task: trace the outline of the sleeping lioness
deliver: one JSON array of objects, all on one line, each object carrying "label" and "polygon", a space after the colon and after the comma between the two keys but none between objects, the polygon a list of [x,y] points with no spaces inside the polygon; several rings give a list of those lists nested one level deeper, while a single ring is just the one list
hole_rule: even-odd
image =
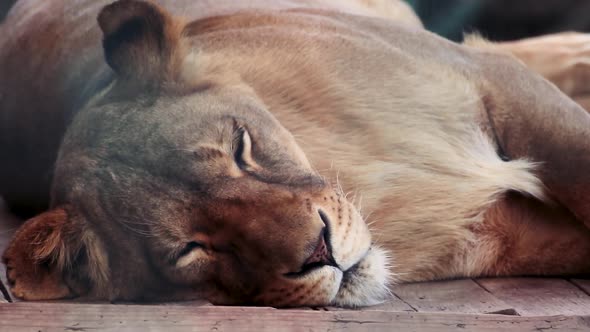
[{"label": "sleeping lioness", "polygon": [[474,276],[581,274],[590,272],[590,118],[584,110],[552,84],[495,45],[476,41],[470,46],[454,44],[423,30],[418,19],[402,2],[349,0],[161,1],[157,4],[134,0],[108,1],[25,0],[17,3],[0,28],[0,161],[0,190],[11,205],[43,203],[51,181],[50,208],[25,222],[3,256],[13,294],[28,301],[77,297],[115,301],[155,301],[205,298],[217,304],[255,304],[279,306],[320,305],[361,306],[382,302],[391,283]]}]

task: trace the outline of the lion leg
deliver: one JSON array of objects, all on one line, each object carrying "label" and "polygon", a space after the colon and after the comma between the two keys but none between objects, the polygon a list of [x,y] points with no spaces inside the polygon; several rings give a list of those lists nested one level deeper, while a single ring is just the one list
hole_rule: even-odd
[{"label": "lion leg", "polygon": [[590,115],[576,103],[540,76],[532,74],[526,67],[509,57],[485,53],[480,53],[480,71],[477,83],[481,86],[485,111],[499,148],[509,159],[526,159],[538,163],[537,174],[547,189],[548,195],[567,208],[590,228]]},{"label": "lion leg", "polygon": [[578,97],[574,99],[577,103],[585,109],[590,112],[590,96],[586,96],[588,97]]},{"label": "lion leg", "polygon": [[477,238],[475,247],[470,252],[469,262],[467,274],[473,276],[553,275],[571,275],[590,274],[590,230],[582,225],[565,207],[551,206],[539,201],[516,193],[512,193],[497,203],[486,212],[483,223],[476,225],[473,230]]},{"label": "lion leg", "polygon": [[494,52],[512,55],[521,61],[528,67],[552,82],[562,91],[582,105],[585,109],[590,110],[590,53],[590,34],[586,33],[565,32],[507,42],[489,42],[476,35],[467,36],[465,40],[466,45]]}]

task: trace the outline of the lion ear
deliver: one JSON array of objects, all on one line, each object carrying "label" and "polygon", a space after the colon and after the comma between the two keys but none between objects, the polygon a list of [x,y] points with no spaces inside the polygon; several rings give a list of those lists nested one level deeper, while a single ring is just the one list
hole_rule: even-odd
[{"label": "lion ear", "polygon": [[106,61],[109,65],[121,78],[149,84],[159,82],[168,78],[173,72],[175,66],[180,58],[180,46],[181,36],[184,25],[181,21],[174,18],[167,12],[153,3],[135,0],[120,0],[104,7],[98,17],[98,22],[103,34],[103,45]]},{"label": "lion ear", "polygon": [[90,280],[98,277],[89,275],[89,271],[104,271],[104,252],[97,252],[97,240],[86,228],[79,216],[73,216],[69,207],[61,207],[41,214],[25,222],[16,233],[2,257],[3,261],[7,268],[7,278],[13,294],[17,297],[27,300],[47,300],[69,298],[87,293],[91,284]]}]

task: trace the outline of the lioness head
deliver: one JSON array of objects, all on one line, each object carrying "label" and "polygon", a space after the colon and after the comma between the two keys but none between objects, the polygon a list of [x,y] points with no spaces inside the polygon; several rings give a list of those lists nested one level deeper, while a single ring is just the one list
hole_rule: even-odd
[{"label": "lioness head", "polygon": [[99,23],[104,35],[105,59],[118,77],[110,89],[94,100],[76,116],[63,141],[54,175],[52,210],[29,220],[18,232],[4,256],[14,294],[25,299],[47,299],[82,296],[115,300],[170,300],[203,297],[219,304],[247,303],[280,306],[317,305],[369,305],[381,300],[387,292],[387,265],[384,253],[372,245],[368,228],[354,206],[315,171],[291,135],[247,86],[195,79],[182,63],[194,51],[183,42],[183,24],[155,5],[129,0],[108,5],[100,14]]}]

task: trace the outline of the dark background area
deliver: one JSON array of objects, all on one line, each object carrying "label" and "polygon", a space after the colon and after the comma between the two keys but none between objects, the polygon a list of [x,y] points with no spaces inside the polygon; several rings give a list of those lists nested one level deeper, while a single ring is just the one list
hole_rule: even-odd
[{"label": "dark background area", "polygon": [[13,0],[0,0],[0,21],[3,19],[9,9],[13,4],[13,3],[17,1]]},{"label": "dark background area", "polygon": [[470,32],[477,31],[487,38],[494,41],[511,40],[551,33],[565,31],[590,31],[590,0],[407,0],[415,9],[424,22],[427,28],[450,39],[458,41],[462,40],[463,32]]},{"label": "dark background area", "polygon": [[[405,0],[413,6],[424,21],[427,28],[452,40],[461,41],[464,32],[470,32],[477,31],[487,38],[495,41],[504,40],[510,40],[562,31],[583,31],[590,32],[590,0]],[[0,19],[1,21],[15,0],[0,0]]]}]

